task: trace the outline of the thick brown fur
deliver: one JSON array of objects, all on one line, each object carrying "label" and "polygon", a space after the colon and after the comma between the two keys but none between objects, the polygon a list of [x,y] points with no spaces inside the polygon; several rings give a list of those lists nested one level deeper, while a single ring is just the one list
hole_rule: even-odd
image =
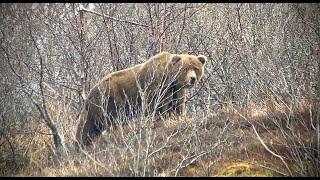
[{"label": "thick brown fur", "polygon": [[81,144],[86,146],[91,144],[108,126],[111,126],[124,119],[143,113],[145,115],[153,115],[156,119],[162,116],[178,115],[184,115],[185,111],[185,103],[186,89],[195,85],[201,78],[203,74],[206,57],[201,55],[197,56],[184,54],[179,55],[162,52],[152,57],[145,62],[126,69],[114,72],[106,76],[92,88],[85,102],[79,117],[79,122],[76,134],[76,140]]}]

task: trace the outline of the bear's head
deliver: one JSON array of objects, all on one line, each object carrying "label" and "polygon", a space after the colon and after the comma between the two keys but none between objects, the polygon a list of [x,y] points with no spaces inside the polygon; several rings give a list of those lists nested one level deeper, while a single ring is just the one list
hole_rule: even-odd
[{"label": "bear's head", "polygon": [[171,62],[173,66],[174,69],[178,71],[176,79],[176,84],[177,84],[182,87],[191,88],[193,87],[199,82],[203,75],[204,69],[205,64],[207,60],[207,57],[203,55],[197,55],[199,56],[192,55],[188,55],[184,54],[178,55],[174,54],[176,55],[172,55]]}]

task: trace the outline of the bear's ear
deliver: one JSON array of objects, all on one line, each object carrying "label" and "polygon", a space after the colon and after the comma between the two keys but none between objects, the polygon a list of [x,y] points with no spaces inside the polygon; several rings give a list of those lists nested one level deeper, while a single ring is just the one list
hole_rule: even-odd
[{"label": "bear's ear", "polygon": [[180,56],[176,54],[173,55],[171,60],[173,64],[175,64],[181,60],[181,56]]},{"label": "bear's ear", "polygon": [[207,62],[207,57],[203,55],[199,55],[198,57],[199,61],[203,64],[205,64],[206,60]]}]

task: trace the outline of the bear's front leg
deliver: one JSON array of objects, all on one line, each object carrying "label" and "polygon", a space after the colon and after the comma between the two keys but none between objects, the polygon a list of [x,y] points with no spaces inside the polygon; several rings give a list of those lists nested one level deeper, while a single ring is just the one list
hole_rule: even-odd
[{"label": "bear's front leg", "polygon": [[175,115],[180,116],[185,116],[185,106],[186,100],[185,95],[186,97],[185,92],[185,90],[184,89],[180,89],[180,90],[176,92],[173,94],[173,98],[172,109]]},{"label": "bear's front leg", "polygon": [[82,143],[86,146],[90,145],[101,135],[102,131],[106,130],[105,129],[105,125],[100,121],[95,120],[97,119],[91,119],[87,121],[86,122],[83,128],[82,141]]},{"label": "bear's front leg", "polygon": [[175,105],[174,110],[174,111],[177,116],[185,116],[185,97],[183,97],[180,101],[179,99]]}]

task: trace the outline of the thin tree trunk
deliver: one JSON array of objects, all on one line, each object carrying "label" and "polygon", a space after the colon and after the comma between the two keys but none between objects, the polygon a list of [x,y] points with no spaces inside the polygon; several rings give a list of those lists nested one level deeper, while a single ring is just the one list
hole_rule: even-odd
[{"label": "thin tree trunk", "polygon": [[87,93],[89,88],[88,86],[87,77],[87,68],[85,64],[86,63],[85,58],[85,51],[84,53],[85,45],[85,37],[84,20],[84,13],[83,9],[81,9],[79,10],[80,16],[80,72],[82,92],[82,97],[84,101],[87,97]]},{"label": "thin tree trunk", "polygon": [[163,18],[162,25],[161,29],[162,29],[160,33],[160,50],[159,50],[160,52],[164,50],[165,47],[164,46],[166,38],[166,34],[165,32],[166,28],[167,14],[167,5],[168,4],[164,3],[164,9]]}]

